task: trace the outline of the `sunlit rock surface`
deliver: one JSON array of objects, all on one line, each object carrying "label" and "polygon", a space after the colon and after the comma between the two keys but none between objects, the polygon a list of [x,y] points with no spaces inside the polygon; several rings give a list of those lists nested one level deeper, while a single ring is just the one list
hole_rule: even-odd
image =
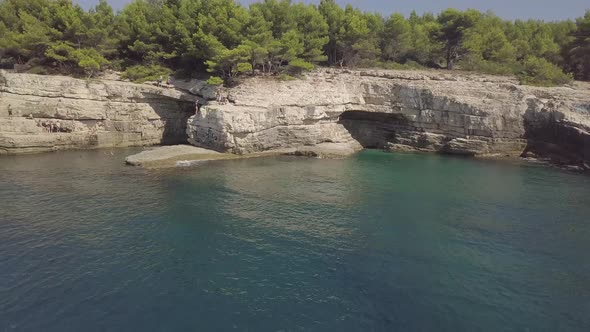
[{"label": "sunlit rock surface", "polygon": [[519,156],[525,153],[548,158],[558,163],[588,165],[590,158],[590,91],[587,85],[579,83],[572,87],[544,88],[521,86],[513,78],[440,72],[355,71],[324,69],[308,74],[301,80],[282,82],[269,77],[250,78],[228,91],[228,103],[222,104],[212,101],[190,119],[187,130],[190,143],[215,150],[242,154],[277,149],[332,143],[348,145],[351,149],[368,148],[429,151],[474,156]]},{"label": "sunlit rock surface", "polygon": [[0,154],[30,153],[68,149],[135,146],[186,142],[186,124],[188,117],[194,113],[194,104],[196,97],[186,92],[170,88],[161,88],[149,85],[103,80],[82,80],[59,76],[46,76],[0,72]]}]

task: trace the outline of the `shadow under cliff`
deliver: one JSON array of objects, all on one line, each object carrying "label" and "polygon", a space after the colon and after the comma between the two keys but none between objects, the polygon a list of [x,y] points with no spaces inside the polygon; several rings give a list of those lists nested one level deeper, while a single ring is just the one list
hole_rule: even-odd
[{"label": "shadow under cliff", "polygon": [[414,130],[410,122],[403,114],[396,114],[376,112],[358,111],[347,111],[341,114],[339,121],[348,131],[354,139],[358,141],[364,148],[371,149],[386,149],[392,144],[400,144],[400,134],[406,132]]},{"label": "shadow under cliff", "polygon": [[150,119],[150,121],[155,128],[161,128],[162,131],[160,144],[165,145],[184,144],[188,143],[188,137],[186,133],[188,119],[195,114],[195,108],[196,106],[194,101],[182,100],[175,99],[160,95],[144,94],[145,99],[140,102],[147,102],[159,117],[159,119]]},{"label": "shadow under cliff", "polygon": [[590,128],[572,124],[564,120],[564,115],[557,111],[541,112],[537,112],[529,109],[525,112],[524,123],[527,146],[523,154],[525,156],[535,155],[541,158],[545,158],[550,159],[553,164],[564,166],[567,165],[577,166],[586,169],[590,166]]}]

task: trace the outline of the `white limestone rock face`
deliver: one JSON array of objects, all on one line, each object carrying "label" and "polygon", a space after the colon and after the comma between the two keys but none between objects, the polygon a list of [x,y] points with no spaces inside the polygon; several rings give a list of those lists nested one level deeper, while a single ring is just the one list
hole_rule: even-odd
[{"label": "white limestone rock face", "polygon": [[87,81],[65,77],[7,73],[2,71],[0,75],[0,154],[30,153],[66,149],[152,145],[166,143],[180,143],[186,141],[186,121],[194,112],[195,96],[175,89],[163,88],[141,84],[135,84],[116,81]]},{"label": "white limestone rock face", "polygon": [[418,150],[477,156],[518,156],[528,151],[553,158],[563,158],[563,162],[579,164],[587,163],[590,158],[588,136],[590,125],[590,91],[587,85],[579,84],[573,87],[541,88],[520,86],[513,78],[431,72],[372,71],[361,72],[323,69],[310,73],[300,80],[281,82],[271,78],[250,78],[230,90],[228,97],[230,103],[221,105],[214,102],[202,107],[200,112],[188,120],[187,133],[191,144],[224,152],[249,153],[278,149],[306,147],[329,143],[345,144],[355,149],[362,147],[398,150]]},{"label": "white limestone rock face", "polygon": [[43,76],[0,72],[0,154],[38,152],[65,149],[148,145],[189,142],[194,145],[222,152],[244,154],[283,150],[298,154],[322,156],[357,151],[363,147],[405,151],[415,150],[478,156],[518,156],[523,154],[549,158],[556,163],[586,167],[590,164],[590,89],[588,84],[578,82],[569,87],[541,88],[521,86],[512,78],[492,76],[420,71],[357,71],[322,69],[305,75],[303,79],[284,82],[266,76],[246,79],[236,87],[227,90],[229,103],[221,105],[212,100],[195,113],[195,102],[214,99],[216,90],[200,81],[172,82],[179,89],[104,80],[88,81],[56,76]]},{"label": "white limestone rock face", "polygon": [[324,143],[333,143],[346,144],[350,147],[358,150],[362,148],[343,125],[338,123],[338,117],[333,115],[342,113],[343,109],[336,111],[330,106],[313,106],[301,108],[296,106],[263,108],[247,107],[238,107],[231,105],[212,106],[202,107],[200,112],[190,118],[187,128],[190,143],[198,146],[210,148],[220,151],[242,154],[306,146],[312,146]]}]

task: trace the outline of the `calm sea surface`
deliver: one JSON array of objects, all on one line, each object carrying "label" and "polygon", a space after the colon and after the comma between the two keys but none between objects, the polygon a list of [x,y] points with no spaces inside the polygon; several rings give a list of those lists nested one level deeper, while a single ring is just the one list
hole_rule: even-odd
[{"label": "calm sea surface", "polygon": [[11,331],[590,331],[590,178],[536,165],[497,163],[419,154],[389,154],[372,151],[344,160],[293,159],[288,157],[212,162],[188,169],[148,170],[123,166],[123,157],[138,150],[72,152],[0,158],[0,332]]}]

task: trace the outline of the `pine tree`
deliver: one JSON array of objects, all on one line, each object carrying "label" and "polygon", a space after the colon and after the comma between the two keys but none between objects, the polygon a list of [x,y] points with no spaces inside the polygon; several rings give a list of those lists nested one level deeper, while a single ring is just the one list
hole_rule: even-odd
[{"label": "pine tree", "polygon": [[402,62],[405,58],[412,47],[412,27],[409,21],[404,18],[401,14],[394,13],[387,19],[382,36],[381,35],[382,40],[381,44],[382,56],[384,60],[391,61]]},{"label": "pine tree", "polygon": [[576,23],[577,27],[576,31],[573,34],[573,40],[567,48],[566,54],[568,65],[578,79],[586,80],[590,80],[590,10],[588,10],[583,18],[579,18]]}]

